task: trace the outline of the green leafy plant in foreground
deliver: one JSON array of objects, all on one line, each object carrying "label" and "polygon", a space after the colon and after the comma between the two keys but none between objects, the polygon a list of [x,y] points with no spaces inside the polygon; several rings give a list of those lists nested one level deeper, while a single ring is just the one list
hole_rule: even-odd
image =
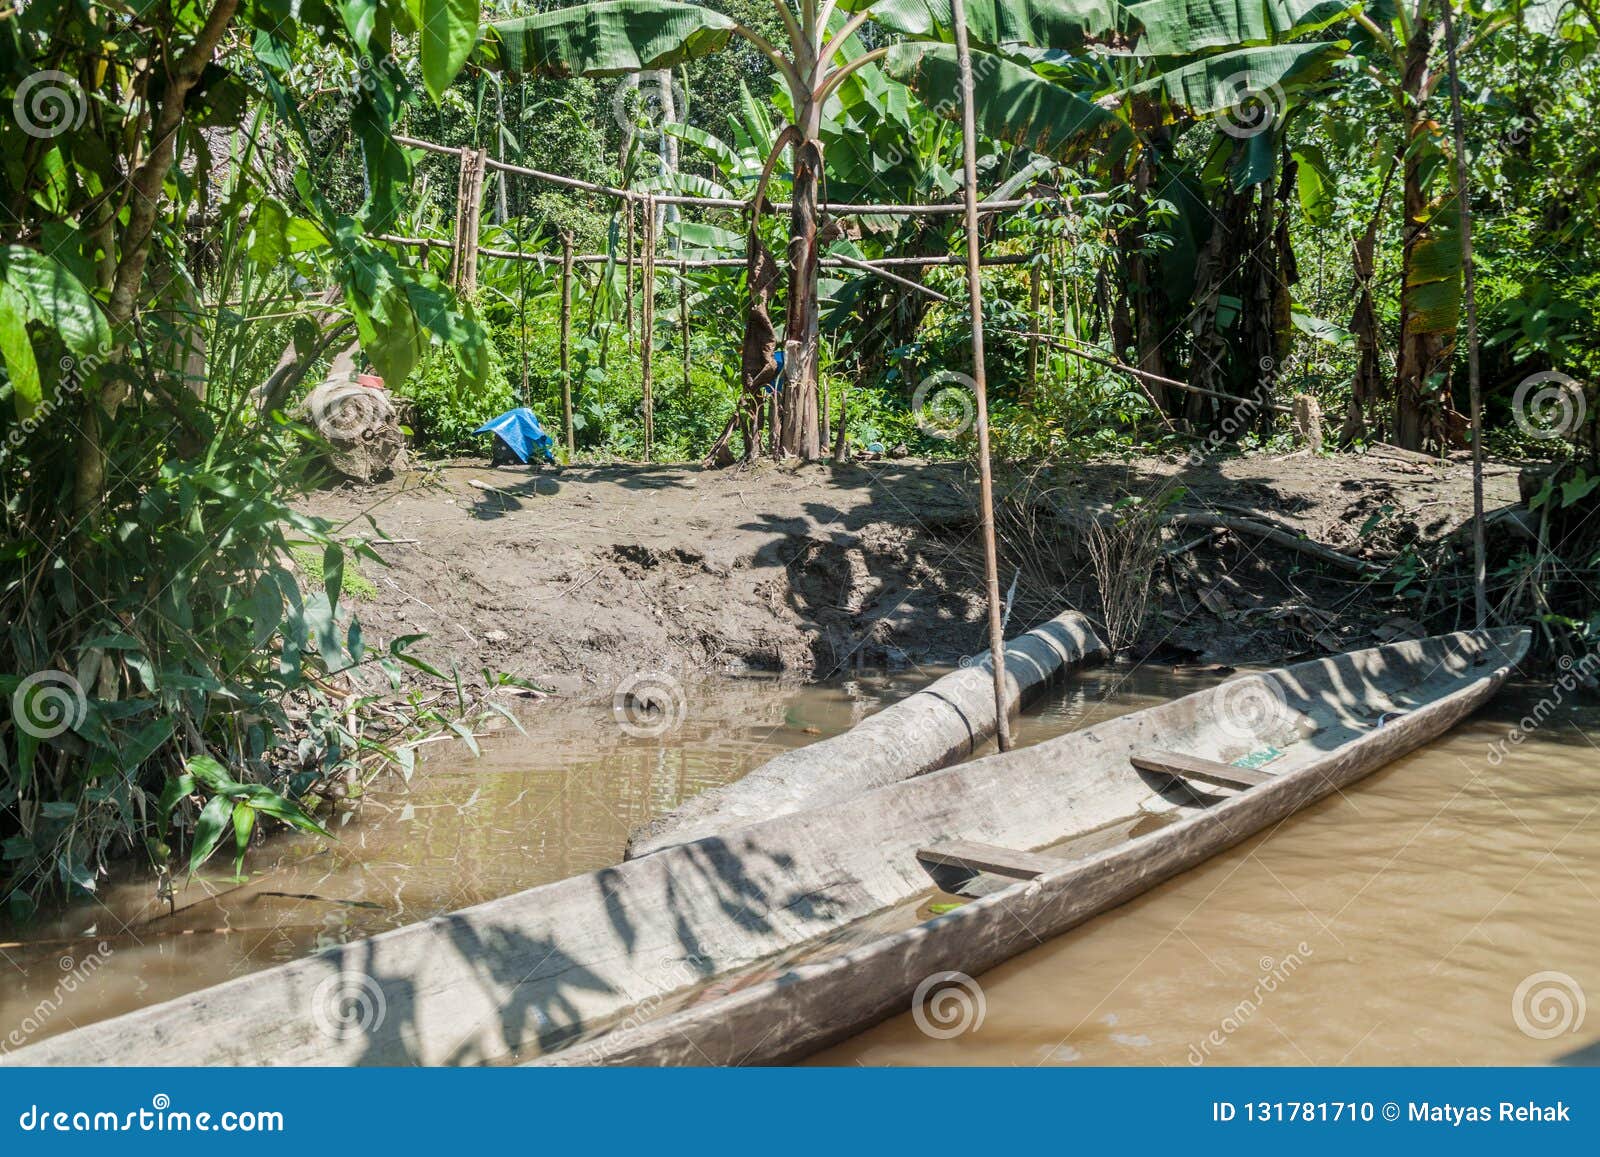
[{"label": "green leafy plant in foreground", "polygon": [[259,815],[269,816],[301,830],[331,838],[331,833],[295,803],[264,785],[238,783],[221,764],[210,756],[198,756],[189,760],[181,774],[169,780],[158,803],[160,835],[165,836],[170,814],[184,798],[203,786],[212,795],[195,821],[188,869],[192,874],[212,855],[231,826],[234,833],[236,850],[234,869],[236,877],[242,873],[243,860]]}]

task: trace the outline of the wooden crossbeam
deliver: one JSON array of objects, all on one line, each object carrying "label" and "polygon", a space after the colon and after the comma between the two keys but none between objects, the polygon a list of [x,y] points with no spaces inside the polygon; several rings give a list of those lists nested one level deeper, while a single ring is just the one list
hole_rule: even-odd
[{"label": "wooden crossbeam", "polygon": [[966,841],[946,841],[918,851],[917,858],[929,866],[954,868],[1024,880],[1033,878],[1061,865],[1064,861],[1055,857]]},{"label": "wooden crossbeam", "polygon": [[1241,790],[1271,781],[1275,775],[1186,754],[1169,752],[1134,753],[1129,759],[1135,768],[1146,771],[1166,774]]}]

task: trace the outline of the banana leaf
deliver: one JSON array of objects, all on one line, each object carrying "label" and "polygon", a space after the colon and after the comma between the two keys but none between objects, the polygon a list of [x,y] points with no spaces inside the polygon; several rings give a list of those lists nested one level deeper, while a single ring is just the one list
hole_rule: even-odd
[{"label": "banana leaf", "polygon": [[1346,50],[1345,42],[1315,42],[1310,44],[1256,47],[1221,53],[1169,70],[1126,91],[1126,95],[1134,97],[1164,96],[1171,104],[1195,116],[1208,116],[1238,106],[1241,92],[1248,91],[1263,101],[1274,102],[1325,79]]},{"label": "banana leaf", "polygon": [[[974,109],[978,131],[994,140],[1023,146],[1039,153],[1063,159],[1100,140],[1116,143],[1129,132],[1123,122],[1111,112],[1021,66],[994,55],[976,54],[973,59]],[[952,46],[938,43],[907,43],[894,46],[885,59],[885,72],[913,88],[930,108],[951,120],[961,116],[956,52]]]},{"label": "banana leaf", "polygon": [[[1115,0],[968,0],[965,7],[970,47],[982,51],[1003,51],[1009,46],[1019,45],[1077,51],[1090,42],[1105,43],[1126,39],[1138,29],[1127,7]],[[870,7],[876,25],[910,39],[949,43],[954,40],[951,0],[844,0],[839,7],[856,12]]]},{"label": "banana leaf", "polygon": [[484,64],[509,72],[539,75],[609,77],[672,67],[722,50],[733,33],[735,21],[700,5],[666,0],[606,0],[596,3],[563,8],[528,17],[491,23],[477,53]]},{"label": "banana leaf", "polygon": [[1414,332],[1436,334],[1454,334],[1459,326],[1463,287],[1458,204],[1452,197],[1428,221],[1426,234],[1416,242],[1402,294],[1403,306],[1412,313]]},{"label": "banana leaf", "polygon": [[1143,56],[1183,56],[1215,49],[1274,44],[1326,28],[1362,7],[1358,0],[1140,0],[1129,7],[1143,31],[1135,50]]}]

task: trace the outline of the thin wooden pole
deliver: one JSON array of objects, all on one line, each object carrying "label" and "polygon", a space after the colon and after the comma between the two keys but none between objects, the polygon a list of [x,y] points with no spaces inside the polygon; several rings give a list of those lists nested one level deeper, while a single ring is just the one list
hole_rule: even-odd
[{"label": "thin wooden pole", "polygon": [[[526,278],[527,274],[527,265],[519,260],[518,267],[518,293],[519,347],[521,366],[519,402],[524,408],[530,404],[529,389],[529,363]],[[522,250],[525,219],[519,212],[517,219],[516,241],[519,254]],[[502,179],[508,181],[509,176]]]},{"label": "thin wooden pole", "polygon": [[1442,4],[1458,181],[1457,193],[1461,225],[1459,233],[1464,281],[1464,299],[1467,323],[1470,422],[1472,434],[1474,584],[1476,625],[1479,630],[1486,627],[1489,615],[1486,587],[1486,546],[1484,522],[1483,457],[1481,380],[1475,287],[1472,223],[1469,195],[1469,178],[1453,16],[1453,0],[1447,0]]},{"label": "thin wooden pole", "polygon": [[626,273],[625,296],[625,318],[627,333],[627,344],[631,350],[633,342],[634,318],[634,306],[633,287],[635,271],[635,232],[633,202],[630,200],[625,203],[626,219]]},{"label": "thin wooden pole", "polygon": [[963,0],[952,0],[952,22],[955,36],[962,104],[963,190],[976,420],[980,479],[980,530],[983,542],[988,608],[990,653],[993,667],[997,740],[1000,751],[1011,750],[1012,743],[1007,705],[1007,681],[993,506],[993,492],[987,400],[976,182],[976,137],[972,65],[968,42]]},{"label": "thin wooden pole", "polygon": [[478,255],[478,246],[483,182],[487,150],[464,148],[460,151],[461,171],[458,189],[458,207],[456,241],[456,255],[453,262],[452,279],[458,292],[469,294],[475,291]]},{"label": "thin wooden pole", "polygon": [[656,240],[655,207],[653,198],[647,197],[644,206],[643,241],[641,255],[641,272],[643,276],[640,337],[642,364],[644,446],[643,461],[652,462],[653,446],[653,348],[655,289],[655,252]]},{"label": "thin wooden pole", "polygon": [[686,398],[691,387],[690,374],[689,284],[687,277],[687,265],[683,258],[678,259],[678,269],[680,300],[680,332],[683,387]]},{"label": "thin wooden pole", "polygon": [[569,462],[575,451],[575,438],[572,401],[570,363],[573,262],[573,238],[571,232],[563,233],[563,257],[560,320],[560,353],[561,395],[565,443]]},{"label": "thin wooden pole", "polygon": [[1030,327],[1032,331],[1028,344],[1026,385],[1030,400],[1034,397],[1037,386],[1038,367],[1040,351],[1038,335],[1042,328],[1040,323],[1041,287],[1041,276],[1039,267],[1033,264],[1029,271],[1030,305]]},{"label": "thin wooden pole", "polygon": [[[964,206],[957,203],[907,204],[867,204],[819,202],[818,210],[833,216],[853,215],[950,216],[964,213]],[[487,168],[525,176],[563,187],[639,202],[648,194],[605,185],[488,158]],[[986,214],[1022,208],[1043,201],[1078,201],[1101,202],[1109,200],[1107,193],[1089,193],[1063,197],[992,199],[980,202],[979,213]],[[748,200],[668,194],[655,194],[656,204],[685,207],[724,208],[748,212],[751,206]],[[401,145],[443,155],[453,155],[457,148],[398,134],[393,138]],[[775,212],[789,212],[792,203],[766,201],[766,206]]]},{"label": "thin wooden pole", "polygon": [[454,229],[451,256],[446,279],[454,287],[459,287],[463,267],[464,229],[466,194],[470,173],[470,149],[463,148],[457,151],[458,163],[458,181],[454,220]]}]

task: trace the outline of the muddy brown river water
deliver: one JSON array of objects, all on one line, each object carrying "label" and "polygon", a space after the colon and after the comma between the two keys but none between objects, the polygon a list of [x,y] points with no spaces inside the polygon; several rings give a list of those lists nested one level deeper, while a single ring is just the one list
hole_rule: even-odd
[{"label": "muddy brown river water", "polygon": [[[1441,740],[1149,894],[976,979],[961,1015],[947,1024],[902,1015],[817,1057],[822,1064],[1521,1064],[1551,1060],[1600,1038],[1600,1012],[1586,1009],[1600,982],[1600,707],[1559,703],[1524,743],[1506,744],[1506,734],[1549,690],[1521,684]],[[281,835],[247,858],[248,884],[230,884],[221,859],[179,894],[175,915],[154,900],[152,881],[136,874],[104,883],[99,896],[24,929],[0,930],[0,1048],[6,1049],[340,943],[617,861],[629,829],[699,790],[734,779],[778,752],[836,732],[923,685],[935,672],[865,675],[809,688],[752,677],[689,686],[683,722],[660,739],[623,734],[607,705],[543,702],[527,709],[528,737],[507,729],[486,740],[478,760],[453,743],[431,746],[410,786],[380,781],[334,843]],[[1216,675],[1114,667],[1078,674],[1026,715],[1017,738],[1026,744],[1203,687]]]}]

